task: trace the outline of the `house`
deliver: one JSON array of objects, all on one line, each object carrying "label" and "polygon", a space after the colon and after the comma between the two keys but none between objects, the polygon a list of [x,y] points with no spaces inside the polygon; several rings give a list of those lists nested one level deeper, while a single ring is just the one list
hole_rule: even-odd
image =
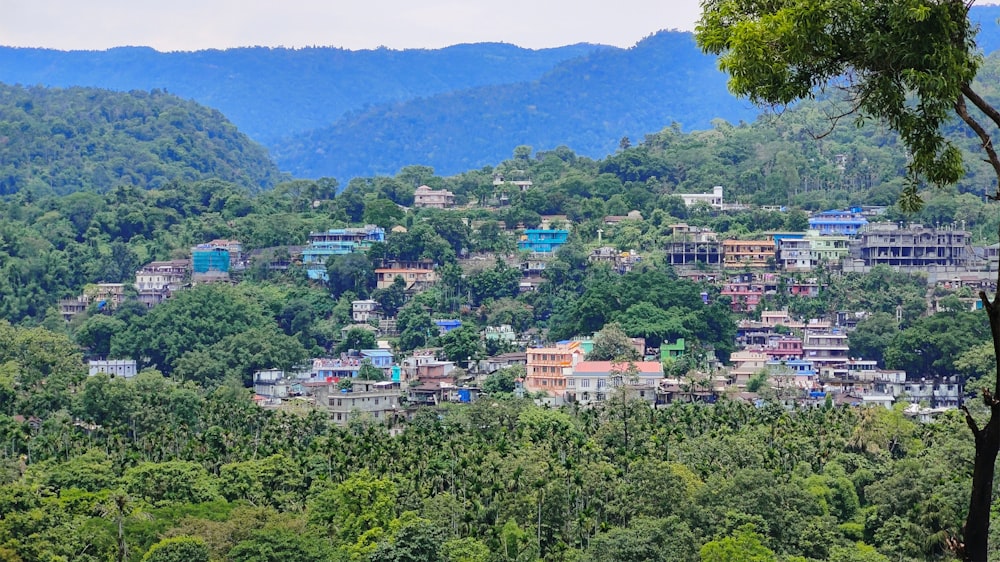
[{"label": "house", "polygon": [[502,354],[488,358],[485,362],[484,368],[487,373],[493,373],[501,369],[518,365],[522,365],[526,366],[527,360],[527,354],[524,352],[512,352]]},{"label": "house", "polygon": [[619,391],[627,393],[631,397],[638,398],[653,404],[656,399],[656,390],[663,375],[662,364],[658,361],[615,362],[609,361],[580,361],[570,369],[565,378],[565,392],[567,401],[585,404],[604,402]]},{"label": "house", "polygon": [[453,373],[456,367],[453,361],[434,360],[422,361],[416,365],[416,369],[415,378],[420,381],[443,380],[449,380],[453,379]]},{"label": "house", "polygon": [[620,274],[624,274],[632,270],[634,266],[642,260],[641,256],[634,250],[619,252],[614,247],[603,246],[592,251],[587,260],[592,263],[596,262],[609,264],[611,268]]},{"label": "house", "polygon": [[582,360],[585,353],[582,345],[578,342],[568,342],[549,348],[528,348],[526,352],[526,365],[525,390],[533,392],[543,392],[552,396],[562,396],[566,389],[566,381],[565,377],[575,364]]},{"label": "house", "polygon": [[518,249],[522,251],[541,253],[552,253],[567,242],[570,231],[563,229],[549,230],[535,229],[526,229],[518,242]]},{"label": "house", "polygon": [[789,295],[797,297],[815,297],[819,295],[820,291],[820,287],[815,279],[801,281],[793,280],[787,283],[787,291]]},{"label": "house", "polygon": [[454,206],[454,194],[446,189],[435,190],[426,185],[421,185],[414,191],[414,208],[427,208],[446,209]]},{"label": "house", "polygon": [[787,271],[808,271],[812,269],[812,242],[803,235],[795,236],[786,235],[786,236],[775,237],[775,241],[777,249],[777,255],[776,262],[779,267]]},{"label": "house", "polygon": [[124,284],[118,283],[98,283],[85,286],[83,292],[74,299],[65,299],[59,301],[60,314],[67,323],[77,314],[84,312],[93,304],[100,311],[113,311],[125,300]]},{"label": "house", "polygon": [[661,344],[660,351],[660,357],[661,361],[678,358],[682,356],[686,350],[684,338],[678,338],[673,344],[665,341]]},{"label": "house", "polygon": [[133,286],[137,289],[138,300],[145,304],[147,308],[151,308],[161,303],[182,287],[189,274],[191,260],[183,259],[184,260],[155,261],[145,265],[136,272],[136,280]]},{"label": "house", "polygon": [[517,335],[513,327],[507,324],[504,324],[500,326],[489,326],[485,327],[482,333],[484,339],[489,341],[506,342],[512,344],[516,341]]},{"label": "house", "polygon": [[403,277],[407,291],[419,291],[427,288],[435,284],[438,280],[437,274],[434,269],[416,268],[379,268],[374,271],[376,278],[376,287],[379,289],[386,289],[391,287],[396,277]]},{"label": "house", "polygon": [[775,264],[776,254],[776,248],[773,240],[752,240],[730,239],[722,242],[723,266],[728,269],[750,268],[755,269],[770,268]]},{"label": "house", "polygon": [[326,263],[331,257],[367,250],[374,242],[385,242],[385,230],[378,226],[369,224],[359,228],[349,228],[331,229],[321,232],[310,232],[307,245],[301,251],[301,258],[310,278],[316,280],[327,280]]},{"label": "house", "polygon": [[807,330],[803,336],[803,358],[811,361],[819,368],[844,364],[850,360],[848,353],[848,339],[847,334],[838,329],[828,330]]},{"label": "house", "polygon": [[703,203],[717,209],[722,209],[724,205],[723,198],[723,186],[714,186],[710,193],[704,193],[684,194],[678,193],[676,195],[682,198],[686,207],[690,207],[699,203]]},{"label": "house", "polygon": [[287,398],[290,394],[290,388],[293,381],[286,380],[284,371],[277,369],[270,369],[253,372],[253,387],[255,395],[259,395],[268,399],[279,399]]},{"label": "house", "polygon": [[135,360],[131,359],[109,359],[107,360],[94,360],[88,361],[88,376],[94,376],[100,373],[104,373],[111,377],[117,377],[127,379],[135,377],[137,373],[137,365]]},{"label": "house", "polygon": [[734,312],[751,312],[755,310],[765,293],[763,285],[752,283],[745,283],[731,282],[723,285],[719,295],[731,297],[731,310]]},{"label": "house", "polygon": [[531,188],[533,184],[531,179],[527,176],[525,172],[518,170],[507,175],[496,173],[493,178],[493,186],[498,187],[503,186],[504,184],[515,185],[521,192],[526,191]]},{"label": "house", "polygon": [[383,381],[352,380],[350,388],[342,389],[337,385],[327,384],[316,391],[316,403],[328,411],[330,418],[335,424],[343,426],[353,419],[366,417],[393,427],[405,414],[400,402],[403,392],[399,382]]},{"label": "house", "polygon": [[861,208],[853,208],[849,210],[828,210],[813,214],[808,220],[810,230],[817,231],[820,236],[835,235],[853,236],[858,233],[861,228],[868,224],[868,220],[861,212]]},{"label": "house", "polygon": [[358,300],[352,301],[352,318],[355,323],[366,323],[372,320],[378,320],[382,318],[382,314],[379,310],[380,306],[378,302],[370,299],[365,300]]},{"label": "house", "polygon": [[434,323],[438,328],[441,335],[445,334],[462,326],[461,320],[457,319],[440,319],[438,320],[433,320]]},{"label": "house", "polygon": [[373,366],[383,370],[389,370],[393,365],[394,356],[391,351],[384,349],[361,349],[359,354],[362,361],[366,360],[370,361]]}]

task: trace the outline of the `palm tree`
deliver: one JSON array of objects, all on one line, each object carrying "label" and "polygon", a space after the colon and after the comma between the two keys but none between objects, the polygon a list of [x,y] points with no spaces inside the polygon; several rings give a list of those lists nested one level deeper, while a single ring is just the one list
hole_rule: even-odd
[{"label": "palm tree", "polygon": [[116,562],[126,562],[129,557],[128,547],[124,532],[124,524],[128,520],[150,519],[150,515],[140,510],[132,498],[123,491],[117,490],[111,494],[107,500],[98,507],[101,516],[111,519],[115,524],[117,532],[117,551]]}]

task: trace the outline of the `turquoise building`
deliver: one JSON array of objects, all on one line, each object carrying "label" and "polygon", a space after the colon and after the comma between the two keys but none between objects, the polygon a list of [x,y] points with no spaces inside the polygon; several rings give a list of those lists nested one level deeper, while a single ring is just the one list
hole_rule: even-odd
[{"label": "turquoise building", "polygon": [[567,242],[569,231],[559,229],[555,230],[527,229],[518,242],[518,250],[541,253],[552,253]]}]

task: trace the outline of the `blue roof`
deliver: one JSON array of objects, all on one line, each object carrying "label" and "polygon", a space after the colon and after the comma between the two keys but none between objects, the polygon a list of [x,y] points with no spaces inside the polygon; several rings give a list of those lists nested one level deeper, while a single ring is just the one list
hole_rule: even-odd
[{"label": "blue roof", "polygon": [[382,349],[364,349],[360,351],[361,355],[375,357],[373,356],[386,357],[392,357],[393,355],[390,351]]}]

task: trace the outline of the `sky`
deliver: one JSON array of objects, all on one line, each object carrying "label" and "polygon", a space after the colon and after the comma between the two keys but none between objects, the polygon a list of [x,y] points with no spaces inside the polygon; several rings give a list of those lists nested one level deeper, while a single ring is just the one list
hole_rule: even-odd
[{"label": "sky", "polygon": [[506,42],[529,48],[543,48],[585,42],[628,47],[659,29],[692,30],[699,13],[699,0],[169,0],[0,0],[0,45],[75,50],[101,50],[118,46],[149,46],[161,51],[184,51],[245,46],[301,47],[330,46],[350,49],[391,48],[437,48],[460,43],[483,42]]}]

